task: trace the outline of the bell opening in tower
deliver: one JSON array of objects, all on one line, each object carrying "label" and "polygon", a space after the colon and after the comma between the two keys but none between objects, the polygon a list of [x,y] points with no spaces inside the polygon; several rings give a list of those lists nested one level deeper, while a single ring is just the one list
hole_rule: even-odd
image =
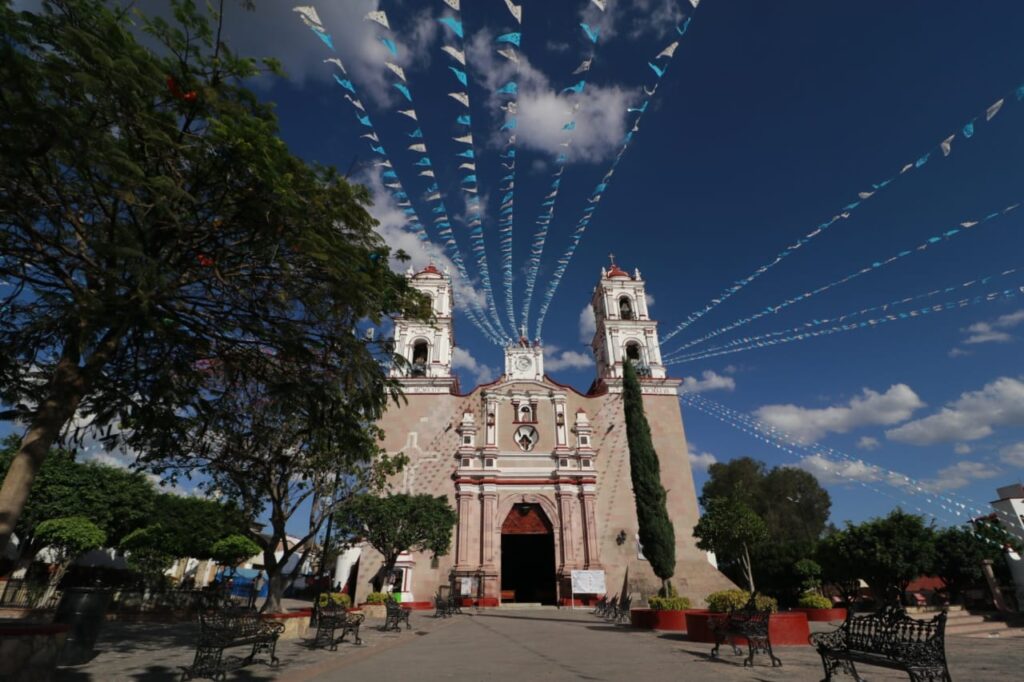
[{"label": "bell opening in tower", "polygon": [[501,590],[503,602],[556,604],[555,550],[554,537],[551,524],[539,504],[522,503],[514,506],[502,524],[501,545]]}]

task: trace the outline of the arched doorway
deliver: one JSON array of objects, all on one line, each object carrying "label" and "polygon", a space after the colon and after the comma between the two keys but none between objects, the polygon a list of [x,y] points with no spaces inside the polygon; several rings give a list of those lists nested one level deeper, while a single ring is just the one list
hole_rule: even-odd
[{"label": "arched doorway", "polygon": [[554,536],[551,522],[538,503],[521,503],[513,506],[502,525],[501,536],[501,588],[504,601],[506,596],[517,602],[554,604],[556,600],[556,590]]}]

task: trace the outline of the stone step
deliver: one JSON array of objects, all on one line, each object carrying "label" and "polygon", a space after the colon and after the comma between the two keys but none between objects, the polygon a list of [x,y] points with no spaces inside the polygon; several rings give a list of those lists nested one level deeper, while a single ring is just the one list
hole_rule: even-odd
[{"label": "stone step", "polygon": [[509,602],[500,604],[500,609],[521,610],[557,610],[557,607],[553,605],[544,605],[540,603],[514,602]]},{"label": "stone step", "polygon": [[987,639],[1002,638],[1006,639],[1011,638],[1024,638],[1024,628],[1016,627],[998,631],[961,635],[967,638]]},{"label": "stone step", "polygon": [[1011,628],[1007,623],[998,621],[981,621],[962,624],[959,623],[953,626],[947,625],[946,630],[946,634],[951,635],[964,635],[991,632],[1000,632]]}]

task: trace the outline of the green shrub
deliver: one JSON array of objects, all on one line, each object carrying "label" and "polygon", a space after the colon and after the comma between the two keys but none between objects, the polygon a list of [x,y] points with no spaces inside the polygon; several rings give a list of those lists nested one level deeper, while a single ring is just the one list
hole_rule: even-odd
[{"label": "green shrub", "polygon": [[339,606],[345,608],[349,608],[351,605],[351,598],[348,594],[337,592],[332,593],[322,593],[319,598],[319,605],[323,607],[328,605],[329,602],[332,606]]},{"label": "green shrub", "polygon": [[[713,612],[726,612],[741,609],[746,605],[750,598],[750,593],[744,590],[735,589],[717,592],[709,594],[705,599],[709,610]],[[777,599],[764,595],[758,594],[755,600],[755,606],[760,610],[769,610],[774,613],[778,611]]]},{"label": "green shrub", "polygon": [[798,602],[798,606],[802,608],[827,609],[833,606],[831,601],[827,598],[819,594],[811,592],[808,592],[801,596]]},{"label": "green shrub", "polygon": [[648,599],[648,603],[651,609],[656,610],[676,611],[690,609],[691,603],[687,597],[679,596],[670,596],[666,597],[658,596],[653,596]]},{"label": "green shrub", "polygon": [[372,592],[367,596],[365,604],[384,604],[386,600],[391,599],[398,600],[393,598],[393,596],[388,593],[380,592]]}]

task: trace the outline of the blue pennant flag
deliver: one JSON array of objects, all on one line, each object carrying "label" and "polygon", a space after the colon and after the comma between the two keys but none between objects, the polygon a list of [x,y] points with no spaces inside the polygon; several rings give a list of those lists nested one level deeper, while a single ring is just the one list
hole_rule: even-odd
[{"label": "blue pennant flag", "polygon": [[407,133],[408,137],[413,138],[423,138],[424,136],[422,131],[419,127],[412,132],[413,133]]},{"label": "blue pennant flag", "polygon": [[473,159],[475,155],[472,149],[468,149],[464,151],[456,154],[456,156]]},{"label": "blue pennant flag", "polygon": [[380,42],[384,44],[388,49],[392,55],[397,56],[398,52],[397,45],[391,39],[384,37],[379,38]]},{"label": "blue pennant flag", "polygon": [[515,81],[510,81],[496,91],[499,94],[509,94],[516,95],[518,91],[517,84]]},{"label": "blue pennant flag", "polygon": [[648,65],[654,72],[659,79],[661,78],[667,69],[667,67],[661,68],[654,64],[649,62]]},{"label": "blue pennant flag", "polygon": [[509,174],[501,178],[501,182],[512,181],[514,180],[514,174]]},{"label": "blue pennant flag", "polygon": [[567,158],[566,154],[562,153],[560,153],[556,158],[555,163],[558,164],[562,164],[566,162]]},{"label": "blue pennant flag", "polygon": [[411,94],[407,86],[401,83],[394,83],[393,86],[402,93],[405,98],[410,102],[412,101]]},{"label": "blue pennant flag", "polygon": [[504,204],[513,198],[514,193],[513,192],[509,192],[505,194],[500,203]]},{"label": "blue pennant flag", "polygon": [[600,193],[604,192],[607,187],[607,184],[602,182],[597,185],[594,190],[595,193]]},{"label": "blue pennant flag", "polygon": [[387,170],[382,173],[380,177],[387,179],[397,179],[398,176],[394,170]]},{"label": "blue pennant flag", "polygon": [[498,36],[495,40],[497,42],[501,42],[510,43],[520,47],[521,33],[517,32],[512,32],[514,33],[509,33]]},{"label": "blue pennant flag", "polygon": [[471,119],[469,114],[463,114],[458,116],[456,120],[457,123],[462,125],[469,126],[471,125]]},{"label": "blue pennant flag", "polygon": [[451,17],[444,17],[438,20],[439,22],[447,26],[455,32],[457,36],[461,38],[464,36],[462,22]]},{"label": "blue pennant flag", "polygon": [[330,35],[323,32],[314,28],[313,27],[313,31],[331,50],[335,49]]},{"label": "blue pennant flag", "polygon": [[564,89],[563,89],[562,93],[571,92],[575,94],[580,94],[584,89],[586,84],[586,80],[582,80],[575,84]]},{"label": "blue pennant flag", "polygon": [[372,151],[383,156],[387,156],[385,149],[381,146],[376,146],[371,144],[370,146]]},{"label": "blue pennant flag", "polygon": [[436,182],[432,184],[425,190],[429,193],[440,191],[437,183]]},{"label": "blue pennant flag", "polygon": [[467,74],[463,71],[452,66],[447,67],[452,71],[458,80],[463,86],[467,86],[468,83]]},{"label": "blue pennant flag", "polygon": [[570,121],[570,122],[565,124],[562,129],[565,130],[570,130],[568,131],[574,130],[576,126],[576,122],[574,121]]},{"label": "blue pennant flag", "polygon": [[414,216],[415,214],[415,209],[410,207],[411,208],[407,208],[403,209],[404,214],[408,216]]},{"label": "blue pennant flag", "polygon": [[930,153],[926,153],[917,160],[914,164],[915,168],[919,168],[926,164],[929,158]]},{"label": "blue pennant flag", "polygon": [[477,177],[475,174],[471,174],[464,177],[461,182],[463,184],[472,184],[477,182]]},{"label": "blue pennant flag", "polygon": [[429,167],[432,165],[429,157],[424,156],[413,165],[420,166]]},{"label": "blue pennant flag", "polygon": [[677,25],[676,29],[677,33],[681,36],[685,35],[685,34],[692,19],[692,17],[687,17],[681,27]]},{"label": "blue pennant flag", "polygon": [[500,158],[507,159],[514,159],[516,156],[516,149],[509,149],[507,153],[499,155]]},{"label": "blue pennant flag", "polygon": [[965,138],[971,138],[974,133],[974,120],[971,121],[964,125],[962,131]]},{"label": "blue pennant flag", "polygon": [[408,199],[408,195],[403,191],[399,191],[392,193],[392,197],[398,200],[404,200]]},{"label": "blue pennant flag", "polygon": [[367,127],[373,127],[369,117],[367,116],[361,116],[357,114],[357,118],[361,124]]},{"label": "blue pennant flag", "polygon": [[499,215],[503,215],[510,214],[513,212],[513,207],[509,206],[499,212]]},{"label": "blue pennant flag", "polygon": [[627,113],[637,112],[642,113],[646,112],[650,100],[645,100],[641,106],[633,108],[633,107],[627,109]]},{"label": "blue pennant flag", "polygon": [[1024,100],[1024,83],[1015,89],[1015,96],[1018,101]]},{"label": "blue pennant flag", "polygon": [[440,214],[445,212],[446,211],[445,207],[443,203],[431,209],[432,214]]},{"label": "blue pennant flag", "polygon": [[350,92],[354,94],[356,92],[353,85],[349,80],[341,78],[335,74],[333,76],[337,83]]},{"label": "blue pennant flag", "polygon": [[627,132],[623,139],[623,144],[627,144],[631,142],[633,135],[633,131],[628,131],[630,132]]},{"label": "blue pennant flag", "polygon": [[588,24],[584,23],[580,23],[580,25],[587,37],[592,43],[596,43],[599,37],[599,33],[600,29],[592,29]]},{"label": "blue pennant flag", "polygon": [[510,118],[503,124],[499,130],[511,130],[516,128],[517,124],[517,118]]}]

